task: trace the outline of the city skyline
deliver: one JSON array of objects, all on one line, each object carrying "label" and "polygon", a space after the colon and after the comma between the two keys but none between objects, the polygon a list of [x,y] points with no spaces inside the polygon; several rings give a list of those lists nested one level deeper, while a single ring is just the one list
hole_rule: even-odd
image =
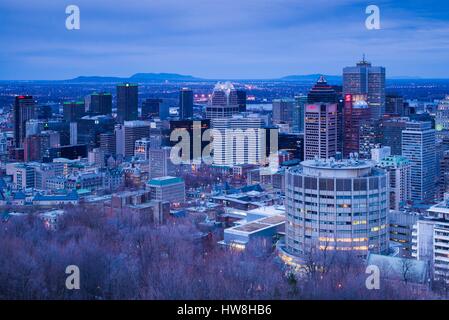
[{"label": "city skyline", "polygon": [[368,30],[365,26],[367,1],[346,0],[334,5],[322,0],[307,4],[301,1],[285,0],[276,2],[260,1],[229,1],[224,5],[198,0],[186,4],[175,1],[127,3],[99,1],[92,3],[82,0],[76,3],[80,9],[81,30],[66,30],[65,25],[65,5],[43,0],[25,5],[8,0],[0,3],[0,17],[4,22],[0,27],[0,41],[7,44],[0,54],[0,80],[64,80],[83,75],[124,76],[139,72],[192,74],[201,78],[218,79],[271,79],[296,74],[311,74],[318,69],[327,74],[340,74],[343,66],[351,65],[365,53],[368,60],[386,67],[390,75],[398,77],[447,78],[449,58],[446,54],[449,44],[445,36],[449,27],[449,4],[436,0],[424,3],[417,1],[378,1],[374,4],[380,8],[381,30]]},{"label": "city skyline", "polygon": [[[0,156],[0,300],[173,300],[175,309],[163,307],[167,316],[275,316],[284,306],[271,305],[271,300],[449,300],[449,45],[449,4],[439,0],[380,0],[373,4],[362,0],[315,0],[312,4],[303,0],[149,1],[80,0],[71,4],[47,0],[1,1],[0,6]],[[216,309],[195,301],[221,301]]]}]

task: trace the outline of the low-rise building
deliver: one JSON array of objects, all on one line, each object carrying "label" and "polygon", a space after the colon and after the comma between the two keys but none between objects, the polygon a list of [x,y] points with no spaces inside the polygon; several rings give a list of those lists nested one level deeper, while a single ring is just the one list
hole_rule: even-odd
[{"label": "low-rise building", "polygon": [[151,192],[148,190],[141,190],[139,191],[128,191],[112,195],[111,200],[105,203],[105,212],[110,215],[118,215],[118,216],[134,214],[144,214],[150,216],[153,223],[160,224],[164,223],[170,213],[170,203],[161,201],[151,200]]},{"label": "low-rise building", "polygon": [[251,242],[259,240],[261,245],[267,248],[272,247],[275,241],[275,237],[279,232],[283,232],[285,229],[285,207],[274,206],[270,207],[263,207],[248,211],[246,214],[246,218],[236,222],[236,226],[224,230],[224,240],[218,243],[237,249],[243,249]]},{"label": "low-rise building", "polygon": [[48,195],[39,193],[35,195],[33,199],[32,204],[36,206],[44,206],[67,205],[77,205],[79,202],[79,197],[77,192],[75,191],[65,193]]},{"label": "low-rise building", "polygon": [[150,191],[152,200],[156,200],[164,202],[169,202],[174,205],[179,204],[185,202],[185,182],[180,178],[167,176],[165,177],[155,178],[151,180],[147,183],[147,189]]}]

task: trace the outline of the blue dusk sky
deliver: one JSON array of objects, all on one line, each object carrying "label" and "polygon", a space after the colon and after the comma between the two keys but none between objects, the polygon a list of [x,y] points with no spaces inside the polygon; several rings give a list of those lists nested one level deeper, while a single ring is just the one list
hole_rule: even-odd
[{"label": "blue dusk sky", "polygon": [[[288,75],[319,73],[338,75],[344,66],[353,65],[365,53],[369,62],[387,67],[387,76],[413,76],[431,78],[449,78],[449,0],[391,0],[385,1],[337,0],[100,0],[0,0],[0,80],[67,79],[82,75],[127,76],[140,72],[162,72],[186,74],[205,78],[224,79],[274,78]],[[70,4],[78,5],[81,15],[81,29],[69,31],[65,27],[65,8]],[[381,30],[368,30],[365,26],[366,15],[365,10],[368,5],[376,5],[380,7]]]}]

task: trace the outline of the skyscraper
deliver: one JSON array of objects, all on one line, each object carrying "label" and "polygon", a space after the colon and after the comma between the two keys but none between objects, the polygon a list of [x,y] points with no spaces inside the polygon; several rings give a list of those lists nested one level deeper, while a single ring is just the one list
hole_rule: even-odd
[{"label": "skyscraper", "polygon": [[170,157],[171,155],[171,147],[162,147],[160,148],[150,148],[149,153],[149,161],[150,165],[149,178],[151,179],[158,178],[170,175],[175,173],[175,166],[172,162]]},{"label": "skyscraper", "polygon": [[83,101],[75,101],[71,102],[65,102],[63,105],[63,116],[65,121],[70,123],[75,122],[76,122],[80,119],[85,115],[85,102]]},{"label": "skyscraper", "polygon": [[311,89],[308,94],[308,104],[319,103],[338,103],[338,96],[335,90],[332,86],[328,85],[327,81],[324,76],[320,76],[320,77],[316,83]]},{"label": "skyscraper", "polygon": [[410,161],[406,158],[402,156],[390,156],[381,160],[379,166],[389,172],[390,194],[390,208],[394,210],[399,210],[403,209],[406,204],[411,200],[411,168]]},{"label": "skyscraper", "polygon": [[245,90],[239,89],[237,91],[236,89],[237,96],[237,100],[239,107],[239,112],[246,112],[247,108],[247,94]]},{"label": "skyscraper", "polygon": [[436,113],[436,130],[440,131],[443,130],[449,130],[449,96],[448,94],[439,104]]},{"label": "skyscraper", "polygon": [[435,142],[435,131],[432,127],[431,122],[424,122],[412,121],[407,123],[407,127],[402,133],[402,155],[411,161],[411,193],[413,201],[422,202],[432,202],[435,198],[436,169]]},{"label": "skyscraper", "polygon": [[293,119],[292,132],[295,133],[303,133],[304,131],[304,124],[305,108],[308,101],[308,97],[304,95],[298,95],[300,96],[295,96],[295,104],[293,114]]},{"label": "skyscraper", "polygon": [[294,114],[294,110],[296,102],[295,100],[291,99],[274,99],[272,103],[272,107],[273,121],[276,124],[285,123],[290,125],[288,126],[293,126]]},{"label": "skyscraper", "polygon": [[304,129],[305,138],[304,157],[305,160],[311,160],[317,157],[321,159],[327,159],[335,156],[337,151],[337,96],[334,89],[328,85],[324,77],[322,75],[314,87],[310,91],[308,95],[308,103],[305,110]]},{"label": "skyscraper", "polygon": [[116,130],[116,135],[117,147],[116,152],[126,157],[130,157],[134,156],[135,142],[140,139],[150,137],[150,129],[151,123],[146,121],[139,121],[126,121],[123,126],[121,126],[120,130]]},{"label": "skyscraper", "polygon": [[213,159],[214,164],[219,165],[258,164],[265,161],[266,149],[266,131],[264,128],[266,124],[263,118],[253,115],[245,116],[237,115],[230,118],[219,118],[211,120],[211,125],[214,130],[213,137],[213,146],[214,150]]},{"label": "skyscraper", "polygon": [[124,121],[130,121],[137,120],[138,116],[138,85],[136,84],[124,83],[126,84],[121,84],[117,86],[117,119],[119,123],[124,123]]},{"label": "skyscraper", "polygon": [[362,95],[351,95],[349,94],[345,96],[344,109],[344,135],[343,156],[347,158],[352,153],[360,153],[360,137],[361,127],[366,124],[369,120],[371,115],[370,110],[366,101],[366,96]]},{"label": "skyscraper", "polygon": [[141,114],[142,112],[142,119],[146,120],[147,119],[153,117],[159,117],[160,115],[160,111],[161,105],[163,102],[163,100],[158,98],[148,98],[147,100],[146,98],[142,104]]},{"label": "skyscraper", "polygon": [[26,122],[31,119],[36,119],[35,105],[35,101],[32,96],[16,96],[14,105],[13,110],[14,132],[14,142],[16,148],[20,148],[23,146],[23,142],[26,136]]},{"label": "skyscraper", "polygon": [[366,95],[369,108],[370,106],[372,117],[375,119],[380,119],[385,112],[386,97],[385,96],[385,78],[386,72],[384,67],[373,66],[363,58],[363,60],[357,63],[356,67],[346,67],[343,71],[343,94],[362,95]]},{"label": "skyscraper", "polygon": [[382,121],[375,119],[370,119],[367,121],[362,122],[360,126],[359,143],[359,157],[363,159],[370,159],[373,149],[378,147],[382,143],[383,137],[383,133],[381,129],[382,127]]},{"label": "skyscraper", "polygon": [[385,114],[395,115],[399,116],[403,116],[405,112],[404,109],[404,98],[401,96],[393,94],[391,94],[386,96],[386,107]]},{"label": "skyscraper", "polygon": [[388,239],[387,216],[389,207],[388,202],[388,187],[387,175],[384,170],[375,168],[373,163],[353,158],[349,160],[335,161],[329,161],[311,160],[302,162],[300,166],[288,170],[286,174],[286,194],[285,205],[287,218],[285,250],[288,254],[299,257],[299,262],[314,250],[327,251],[350,251],[361,257],[366,257],[369,252],[376,253],[383,253],[388,251]]},{"label": "skyscraper", "polygon": [[41,136],[37,135],[30,135],[25,138],[23,143],[24,153],[24,160],[25,162],[36,161],[42,161],[41,148]]},{"label": "skyscraper", "polygon": [[[190,149],[189,151],[190,153],[189,157],[186,156],[182,159],[196,160],[201,162],[202,153],[210,142],[206,141],[203,141],[203,137],[206,131],[210,129],[210,120],[204,119],[206,120],[174,120],[170,121],[170,134],[176,130],[184,130],[188,133]],[[170,146],[173,147],[177,145],[179,141],[170,141]],[[187,152],[185,149],[183,152]]]},{"label": "skyscraper", "polygon": [[438,189],[438,198],[443,198],[445,193],[449,193],[449,151],[444,151],[442,158],[438,161],[440,162]]},{"label": "skyscraper", "polygon": [[115,120],[111,116],[100,115],[96,116],[86,116],[79,120],[76,124],[76,129],[72,128],[71,129],[76,136],[76,142],[79,144],[83,144],[87,145],[89,149],[97,148],[100,147],[100,134],[110,132],[114,130]]},{"label": "skyscraper", "polygon": [[100,148],[104,153],[106,155],[111,155],[115,156],[116,154],[116,138],[115,134],[112,130],[111,132],[101,133],[100,136]]},{"label": "skyscraper", "polygon": [[93,115],[107,115],[112,113],[112,95],[109,93],[99,92],[101,93],[94,93],[90,95],[90,98],[89,113]]},{"label": "skyscraper", "polygon": [[408,118],[391,118],[393,119],[384,120],[382,124],[382,145],[391,147],[391,155],[402,155],[402,132],[406,127],[409,120]]},{"label": "skyscraper", "polygon": [[193,91],[190,89],[186,88],[182,88],[180,92],[179,101],[179,116],[181,120],[186,119],[192,118],[193,116]]},{"label": "skyscraper", "polygon": [[227,82],[223,83],[219,82],[215,87],[210,100],[206,108],[206,119],[223,118],[229,118],[234,115],[239,113],[239,102],[237,92],[231,82]]}]

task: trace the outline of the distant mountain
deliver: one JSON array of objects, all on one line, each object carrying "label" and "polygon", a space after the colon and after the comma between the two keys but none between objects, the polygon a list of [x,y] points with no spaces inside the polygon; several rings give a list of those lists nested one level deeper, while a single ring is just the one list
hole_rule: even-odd
[{"label": "distant mountain", "polygon": [[137,73],[128,78],[124,77],[114,77],[92,76],[81,76],[67,81],[71,82],[86,83],[94,83],[123,82],[127,81],[132,82],[141,82],[164,81],[198,81],[203,79],[192,77],[194,76],[166,73]]},{"label": "distant mountain", "polygon": [[[173,73],[137,73],[129,77],[116,77],[94,76],[80,76],[76,78],[68,80],[56,81],[59,82],[86,83],[109,83],[132,82],[154,82],[158,83],[167,81],[174,82],[185,82],[206,81],[211,82],[222,81],[222,79],[208,79],[200,78],[189,75],[185,75]],[[236,79],[233,81],[277,81],[315,83],[320,78],[321,74],[308,74],[306,75],[291,75],[276,79]],[[409,81],[413,81],[422,82],[431,80],[440,81],[446,81],[449,79],[431,79],[407,76],[392,76],[387,78],[388,81],[394,81],[398,82]],[[324,75],[329,84],[338,85],[342,83],[342,76],[336,75]]]},{"label": "distant mountain", "polygon": [[[321,74],[311,74],[307,75],[292,75],[283,77],[278,80],[287,81],[293,81],[310,82],[314,82],[318,80],[320,78]],[[329,75],[324,75],[324,76],[329,83],[340,83],[342,82],[342,78],[341,76]]]},{"label": "distant mountain", "polygon": [[190,75],[185,75],[166,73],[137,73],[130,77],[130,80],[139,81],[147,80],[152,81],[159,80],[164,81],[168,80],[169,81],[193,81],[202,80],[202,79],[194,77]]},{"label": "distant mountain", "polygon": [[112,77],[94,76],[81,76],[76,78],[67,80],[65,81],[74,82],[87,83],[91,82],[96,83],[121,82],[125,81],[129,78]]}]

